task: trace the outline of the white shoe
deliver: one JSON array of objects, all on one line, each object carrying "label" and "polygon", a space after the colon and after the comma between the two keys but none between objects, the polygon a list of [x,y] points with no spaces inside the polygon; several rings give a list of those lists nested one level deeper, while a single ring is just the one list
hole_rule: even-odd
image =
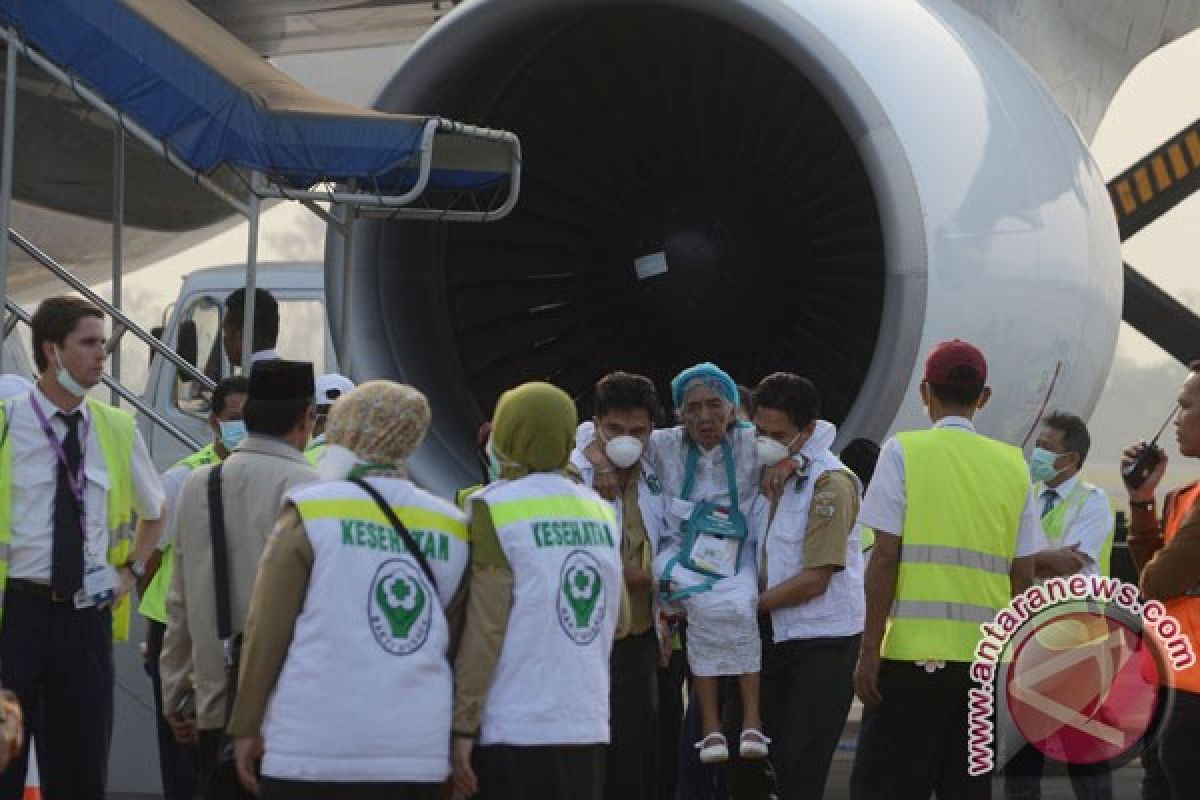
[{"label": "white shoe", "polygon": [[739,755],[745,759],[762,759],[768,755],[768,746],[771,740],[760,731],[753,728],[746,728],[741,732],[739,747]]},{"label": "white shoe", "polygon": [[718,732],[707,735],[693,746],[699,750],[699,760],[703,763],[708,764],[726,762],[729,758],[729,752],[725,736]]}]

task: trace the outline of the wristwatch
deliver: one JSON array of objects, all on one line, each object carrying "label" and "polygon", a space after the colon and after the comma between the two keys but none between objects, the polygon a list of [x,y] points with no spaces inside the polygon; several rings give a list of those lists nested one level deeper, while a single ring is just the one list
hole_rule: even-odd
[{"label": "wristwatch", "polygon": [[140,579],[144,578],[146,570],[145,565],[143,562],[133,559],[129,559],[121,566],[128,568],[135,578]]}]

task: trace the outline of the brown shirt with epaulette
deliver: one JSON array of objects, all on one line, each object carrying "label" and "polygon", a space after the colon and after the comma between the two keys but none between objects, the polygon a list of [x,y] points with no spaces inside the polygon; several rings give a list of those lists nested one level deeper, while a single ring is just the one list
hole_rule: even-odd
[{"label": "brown shirt with epaulette", "polygon": [[[804,568],[831,566],[837,571],[845,568],[847,543],[855,525],[860,507],[858,488],[852,476],[847,472],[831,470],[821,474],[815,482],[807,520],[802,555]],[[760,574],[760,584],[765,584],[767,574],[765,567],[766,547],[762,549],[764,561]],[[772,523],[777,506],[772,504]]]}]

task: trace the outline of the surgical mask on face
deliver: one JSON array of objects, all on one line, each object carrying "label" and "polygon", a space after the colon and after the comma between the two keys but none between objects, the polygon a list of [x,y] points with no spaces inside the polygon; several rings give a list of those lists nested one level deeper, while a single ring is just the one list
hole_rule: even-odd
[{"label": "surgical mask on face", "polygon": [[1063,470],[1054,468],[1054,462],[1062,455],[1036,446],[1029,462],[1030,475],[1032,480],[1037,483],[1045,483],[1055,479]]},{"label": "surgical mask on face", "polygon": [[763,465],[773,465],[786,458],[790,455],[788,447],[777,441],[765,436],[758,436],[756,439],[756,450],[759,463]]},{"label": "surgical mask on face", "polygon": [[773,465],[791,456],[790,448],[799,437],[801,433],[797,433],[789,443],[785,445],[772,438],[760,434],[756,439],[756,448],[759,464],[767,466]]},{"label": "surgical mask on face", "polygon": [[247,431],[244,421],[240,420],[227,421],[219,420],[218,423],[220,431],[222,443],[226,449],[233,450],[246,437]]},{"label": "surgical mask on face", "polygon": [[56,379],[60,386],[69,393],[76,397],[81,399],[85,397],[87,390],[77,382],[63,365],[61,352],[55,345],[54,350],[59,366],[56,372]]},{"label": "surgical mask on face", "polygon": [[617,468],[625,469],[637,462],[641,455],[643,447],[642,442],[635,437],[627,435],[621,435],[605,441],[605,452],[607,456]]}]

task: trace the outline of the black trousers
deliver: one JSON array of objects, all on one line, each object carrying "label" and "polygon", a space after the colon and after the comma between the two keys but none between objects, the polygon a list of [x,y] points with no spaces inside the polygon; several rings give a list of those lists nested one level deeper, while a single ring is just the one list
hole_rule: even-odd
[{"label": "black trousers", "polygon": [[1200,772],[1196,767],[1197,756],[1200,752],[1200,694],[1180,690],[1176,690],[1159,736],[1150,745],[1143,755],[1144,775],[1142,790],[1142,800],[1190,800],[1200,797]]},{"label": "black trousers", "polygon": [[473,752],[473,766],[480,785],[474,800],[521,800],[536,798],[540,800],[601,800],[603,794],[606,744],[589,745],[557,745],[535,746],[490,745],[476,747]]},{"label": "black trousers", "polygon": [[195,745],[184,745],[176,741],[171,728],[164,718],[159,663],[165,629],[165,624],[148,619],[146,637],[147,648],[146,661],[146,670],[151,680],[156,718],[159,762],[164,800],[194,800],[197,790],[197,749]]},{"label": "black trousers", "polygon": [[658,669],[657,675],[659,703],[657,793],[658,800],[675,800],[678,764],[678,750],[684,713],[683,688],[686,677],[686,660],[682,650],[673,650],[667,666]]},{"label": "black trousers", "polygon": [[[1033,745],[1026,744],[1008,763],[1004,771],[1004,784],[1005,800],[1041,800],[1041,785],[1045,764],[1045,755]],[[1079,764],[1069,764],[1066,768],[1076,800],[1112,800],[1112,776],[1108,764],[1085,765]]]},{"label": "black trousers", "polygon": [[910,662],[882,660],[878,684],[883,700],[879,706],[864,711],[851,780],[851,797],[855,800],[926,800],[934,793],[939,800],[985,800],[991,797],[991,775],[972,777],[967,772],[968,744],[968,692],[972,685],[966,663],[951,663],[932,673]]},{"label": "black trousers", "polygon": [[607,800],[655,800],[656,792],[658,692],[657,677],[658,645],[656,632],[652,629],[646,633],[625,637],[614,642],[610,662],[610,742],[607,752],[604,795]]},{"label": "black trousers", "polygon": [[[91,608],[75,610],[73,604],[31,594],[10,585],[5,597],[3,626],[0,630],[0,682],[18,695],[25,718],[27,736],[35,737],[43,797],[47,800],[104,800],[113,720],[114,684],[111,611]],[[28,746],[0,777],[0,800],[19,800],[23,794],[29,751]]]},{"label": "black trousers", "polygon": [[197,733],[196,751],[197,755],[197,768],[198,796],[203,797],[215,769],[219,762],[222,749],[225,743],[224,733],[222,729],[199,729]]},{"label": "black trousers", "polygon": [[853,698],[853,674],[861,638],[856,636],[790,640],[778,643],[764,641],[762,674],[761,707],[766,734],[771,738],[770,759],[774,766],[781,798],[785,800],[819,800],[823,797],[830,765],[846,721]]},{"label": "black trousers", "polygon": [[262,777],[259,782],[261,800],[437,800],[441,784],[381,782],[346,783],[293,781]]}]

